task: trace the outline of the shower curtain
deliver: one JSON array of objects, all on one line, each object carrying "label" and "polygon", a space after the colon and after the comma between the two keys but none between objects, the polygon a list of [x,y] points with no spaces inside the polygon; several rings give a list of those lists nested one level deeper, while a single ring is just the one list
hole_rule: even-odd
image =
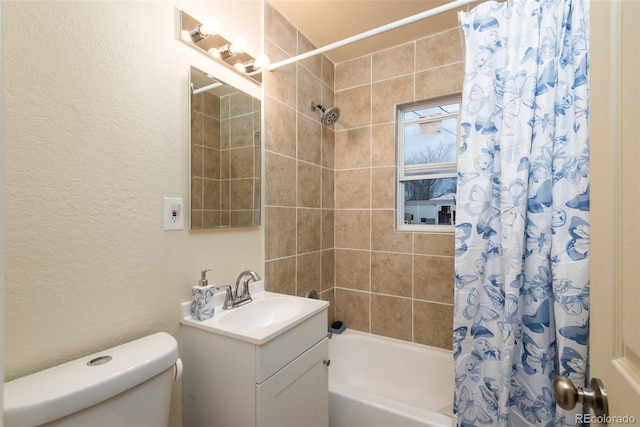
[{"label": "shower curtain", "polygon": [[588,372],[589,284],[589,184],[588,87],[589,5],[587,0],[511,0],[502,3],[486,2],[460,16],[466,51],[457,198],[455,265],[454,356],[456,366],[454,412],[459,426],[498,425],[576,425],[575,414],[555,406],[551,383],[556,374],[570,377],[576,386],[584,386]]}]

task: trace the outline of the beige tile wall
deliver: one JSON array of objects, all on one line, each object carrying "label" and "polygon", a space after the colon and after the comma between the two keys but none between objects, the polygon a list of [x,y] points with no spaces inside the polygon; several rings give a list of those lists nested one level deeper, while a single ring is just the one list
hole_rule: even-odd
[{"label": "beige tile wall", "polygon": [[221,192],[222,186],[220,172],[221,153],[220,132],[221,128],[220,119],[220,110],[221,102],[220,98],[208,92],[204,92],[191,97],[191,187],[192,202],[191,221],[191,229],[207,228],[220,225],[221,209]]},{"label": "beige tile wall", "polygon": [[260,223],[260,144],[261,108],[260,101],[244,93],[239,92],[221,97],[205,92],[191,97],[192,108],[191,129],[191,153],[192,199],[191,228],[195,229],[230,226],[252,226]]},{"label": "beige tile wall", "polygon": [[395,231],[395,125],[396,105],[447,95],[461,91],[463,71],[462,54],[458,28],[335,65],[335,99],[344,114],[336,125],[335,150],[335,298],[336,318],[342,320],[351,328],[386,336],[450,349],[453,315],[453,235]]},{"label": "beige tile wall", "polygon": [[[268,290],[303,296],[311,289],[316,289],[322,299],[332,302],[329,321],[333,321],[334,251],[334,148],[334,130],[320,125],[320,110],[311,111],[310,102],[331,106],[334,101],[333,81],[334,66],[325,56],[315,56],[266,74],[264,80],[265,104],[265,282]],[[265,50],[273,62],[316,48],[268,2],[265,7]]]},{"label": "beige tile wall", "polygon": [[260,101],[247,94],[241,92],[237,92],[221,98],[220,115],[221,140],[220,144],[221,160],[221,189],[222,193],[220,226],[252,226],[260,223],[260,148],[261,106]]},{"label": "beige tile wall", "polygon": [[[324,57],[317,56],[281,68],[265,76],[266,199],[265,204],[266,275],[268,287],[276,291],[301,295],[311,287],[321,291],[322,298],[331,301],[335,316],[354,329],[445,348],[452,348],[454,235],[395,231],[395,105],[461,92],[463,70],[461,45],[457,28],[430,37],[334,65]],[[265,12],[265,49],[274,62],[313,48],[305,38],[268,3]],[[341,107],[342,114],[332,130],[319,125],[319,115],[308,108],[310,101]]]}]

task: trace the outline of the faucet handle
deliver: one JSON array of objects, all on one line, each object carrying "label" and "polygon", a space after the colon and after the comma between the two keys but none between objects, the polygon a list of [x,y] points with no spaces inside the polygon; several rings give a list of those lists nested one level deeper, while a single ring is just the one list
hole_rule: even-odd
[{"label": "faucet handle", "polygon": [[233,301],[235,297],[234,297],[232,288],[229,284],[224,286],[216,286],[216,290],[225,290],[225,299],[223,305],[223,309],[228,309],[232,307]]}]

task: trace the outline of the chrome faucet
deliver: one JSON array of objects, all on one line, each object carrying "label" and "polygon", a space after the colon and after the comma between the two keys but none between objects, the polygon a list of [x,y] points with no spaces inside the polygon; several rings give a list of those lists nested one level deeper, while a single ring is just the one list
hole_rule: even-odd
[{"label": "chrome faucet", "polygon": [[[259,274],[252,270],[248,270],[241,273],[236,280],[235,289],[228,285],[215,288],[219,290],[224,288],[225,292],[225,300],[223,304],[223,310],[232,309],[248,303],[252,301],[249,290],[249,280],[257,281],[261,280]],[[242,293],[239,293],[241,282],[243,286]],[[246,276],[250,277],[243,281]]]},{"label": "chrome faucet", "polygon": [[[236,281],[235,290],[236,298],[246,298],[251,299],[249,292],[249,280],[253,278],[253,281],[257,281],[261,280],[259,274],[252,270],[248,270],[241,272]],[[242,280],[245,276],[250,276],[250,278],[243,282],[243,292],[238,297],[239,286]]]},{"label": "chrome faucet", "polygon": [[233,290],[231,286],[229,285],[225,285],[227,286],[216,286],[216,290],[220,290],[224,289],[225,291],[225,299],[223,305],[223,310],[226,310],[234,308],[234,305],[235,297],[233,294]]}]

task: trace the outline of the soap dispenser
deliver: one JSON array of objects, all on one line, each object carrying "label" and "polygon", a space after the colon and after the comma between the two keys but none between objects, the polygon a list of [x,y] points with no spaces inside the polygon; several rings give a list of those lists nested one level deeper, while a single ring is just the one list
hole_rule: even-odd
[{"label": "soap dispenser", "polygon": [[208,281],[206,277],[206,273],[212,270],[201,270],[201,277],[197,286],[192,286],[192,296],[191,313],[194,318],[198,320],[205,320],[214,316],[214,294],[215,286],[211,285],[208,285]]}]

